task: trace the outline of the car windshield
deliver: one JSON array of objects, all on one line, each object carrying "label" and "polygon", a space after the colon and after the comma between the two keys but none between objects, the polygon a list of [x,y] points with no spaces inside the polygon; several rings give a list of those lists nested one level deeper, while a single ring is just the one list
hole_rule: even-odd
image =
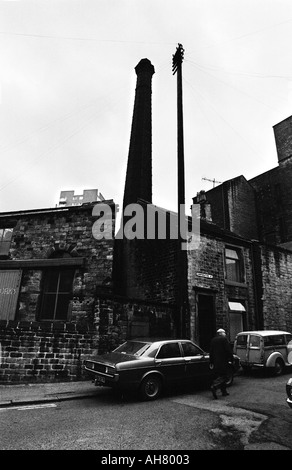
[{"label": "car windshield", "polygon": [[136,341],[128,341],[121,345],[113,351],[116,352],[126,354],[141,356],[149,347],[150,345],[147,343],[140,342]]}]

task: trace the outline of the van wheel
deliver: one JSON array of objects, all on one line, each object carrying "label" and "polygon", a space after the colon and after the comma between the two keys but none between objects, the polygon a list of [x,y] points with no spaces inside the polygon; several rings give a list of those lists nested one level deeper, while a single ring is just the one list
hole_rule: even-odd
[{"label": "van wheel", "polygon": [[162,382],[160,378],[156,375],[153,374],[146,377],[142,382],[139,390],[140,394],[140,397],[144,400],[154,400],[160,396],[162,389]]},{"label": "van wheel", "polygon": [[284,370],[284,364],[282,360],[281,359],[277,359],[275,363],[274,372],[275,375],[278,376],[282,374]]}]

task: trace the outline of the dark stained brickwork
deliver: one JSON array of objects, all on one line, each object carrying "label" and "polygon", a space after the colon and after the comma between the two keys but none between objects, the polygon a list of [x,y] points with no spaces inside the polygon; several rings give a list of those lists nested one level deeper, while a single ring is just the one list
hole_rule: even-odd
[{"label": "dark stained brickwork", "polygon": [[[97,327],[100,313],[96,308],[100,293],[106,288],[110,295],[112,284],[113,240],[96,240],[92,234],[92,227],[96,217],[92,216],[93,204],[79,207],[72,207],[61,210],[25,211],[20,213],[2,214],[0,219],[2,226],[9,226],[10,219],[14,221],[13,235],[9,257],[0,261],[0,269],[8,270],[17,268],[21,270],[21,281],[17,305],[13,320],[5,321],[5,312],[1,312],[2,320],[0,324],[0,341],[2,349],[2,355],[0,367],[0,382],[21,381],[37,381],[82,379],[84,375],[82,364],[85,359],[99,350],[99,332]],[[74,263],[69,267],[75,271],[70,301],[65,321],[45,321],[40,318],[40,310],[42,301],[43,279],[48,269],[52,267],[52,262],[54,269],[64,267],[63,263]],[[105,315],[111,315],[108,310]]]},{"label": "dark stained brickwork", "polygon": [[274,126],[273,126],[276,145],[279,163],[282,162],[288,158],[292,157],[292,115],[284,120]]},{"label": "dark stained brickwork", "polygon": [[271,247],[261,246],[261,253],[262,275],[262,304],[264,323],[265,329],[280,329],[292,332],[292,307],[291,296],[292,274],[292,252]]},{"label": "dark stained brickwork", "polygon": [[220,226],[248,239],[258,239],[256,204],[256,194],[254,189],[250,183],[242,176],[227,181],[207,192],[206,193],[206,200],[211,206],[211,215],[212,221]]},{"label": "dark stained brickwork", "polygon": [[279,166],[250,180],[250,183],[255,190],[257,195],[259,234],[260,240],[272,244],[290,247],[292,240],[292,157],[280,162]]}]

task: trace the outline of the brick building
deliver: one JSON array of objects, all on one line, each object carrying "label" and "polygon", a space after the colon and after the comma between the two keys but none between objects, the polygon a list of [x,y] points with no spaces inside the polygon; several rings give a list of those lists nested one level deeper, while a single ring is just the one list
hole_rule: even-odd
[{"label": "brick building", "polygon": [[292,285],[292,153],[292,116],[274,126],[274,130],[278,159],[278,166],[249,180],[242,175],[227,181],[208,191],[198,193],[192,202],[201,204],[201,210],[202,216],[208,219],[223,229],[229,230],[236,234],[249,240],[253,248],[253,255],[252,259],[255,267],[254,286],[256,294],[256,325],[261,328],[280,328],[292,331],[291,289]]},{"label": "brick building", "polygon": [[[5,244],[1,243],[0,276],[0,341],[2,348],[0,375],[0,381],[56,379],[68,379],[82,376],[81,357],[91,354],[98,349],[98,344],[104,330],[102,301],[99,295],[106,289],[111,288],[113,250],[113,240],[96,241],[92,235],[92,227],[96,218],[92,216],[93,204],[83,206],[4,213],[0,214],[0,232],[10,233]],[[107,202],[114,210],[114,205],[112,201]]]}]

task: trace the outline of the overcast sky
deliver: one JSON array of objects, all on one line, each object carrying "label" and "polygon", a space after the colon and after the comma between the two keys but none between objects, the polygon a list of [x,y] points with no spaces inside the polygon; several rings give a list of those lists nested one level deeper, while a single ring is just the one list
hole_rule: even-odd
[{"label": "overcast sky", "polygon": [[135,66],[143,58],[148,58],[156,69],[152,81],[153,189],[153,202],[167,209],[176,210],[177,192],[176,76],[172,76],[172,56],[180,42],[186,51],[183,66],[184,141],[186,184],[186,206],[190,206],[193,196],[202,189],[212,189],[213,183],[202,178],[223,182],[240,174],[249,179],[278,165],[273,126],[292,114],[292,0],[4,0],[0,0],[0,75],[1,95],[0,118],[0,212],[53,207],[58,203],[61,190],[75,190],[75,194],[82,194],[83,190],[97,188],[106,198],[122,204],[136,82]]}]

